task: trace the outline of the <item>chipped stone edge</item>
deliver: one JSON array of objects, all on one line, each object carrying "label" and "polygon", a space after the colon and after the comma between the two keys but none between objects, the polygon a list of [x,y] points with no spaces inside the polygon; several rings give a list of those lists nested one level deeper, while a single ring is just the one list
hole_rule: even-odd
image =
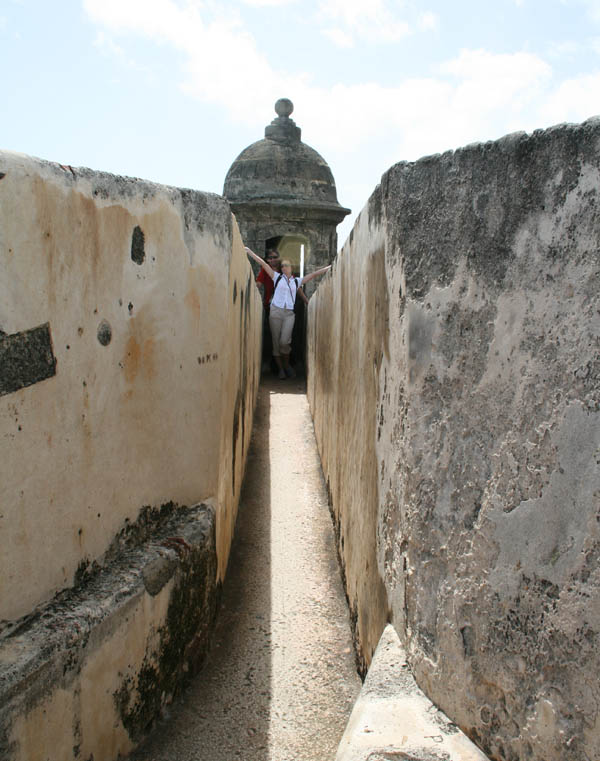
[{"label": "chipped stone edge", "polygon": [[490,761],[449,718],[432,703],[418,687],[410,670],[403,647],[393,626],[388,624],[382,634],[361,691],[353,709],[334,761],[383,761],[387,759],[405,759],[409,761]]}]

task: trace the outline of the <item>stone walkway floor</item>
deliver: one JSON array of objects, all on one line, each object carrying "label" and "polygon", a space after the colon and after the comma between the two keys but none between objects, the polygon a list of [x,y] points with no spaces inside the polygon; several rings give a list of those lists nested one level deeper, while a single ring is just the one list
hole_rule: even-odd
[{"label": "stone walkway floor", "polygon": [[355,669],[348,612],[339,573],[329,511],[303,382],[268,380],[261,386],[234,544],[212,650],[207,665],[132,759],[143,761],[332,761],[361,684]]}]

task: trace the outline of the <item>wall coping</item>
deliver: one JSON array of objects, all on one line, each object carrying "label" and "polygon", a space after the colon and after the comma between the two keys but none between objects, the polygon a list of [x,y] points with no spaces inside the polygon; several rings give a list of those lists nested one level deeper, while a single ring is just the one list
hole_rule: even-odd
[{"label": "wall coping", "polygon": [[418,687],[408,664],[405,651],[393,626],[388,624],[382,634],[361,691],[355,704],[337,752],[335,761],[387,761],[393,759],[404,759],[408,761],[488,761],[488,759],[448,717],[432,703]]}]

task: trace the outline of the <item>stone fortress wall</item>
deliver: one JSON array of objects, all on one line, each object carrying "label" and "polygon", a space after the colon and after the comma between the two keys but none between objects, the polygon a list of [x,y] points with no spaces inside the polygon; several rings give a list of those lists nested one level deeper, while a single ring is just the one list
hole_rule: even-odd
[{"label": "stone fortress wall", "polygon": [[[598,702],[600,426],[599,121],[506,138],[390,168],[369,200],[331,273],[322,280],[310,306],[308,392],[337,532],[339,549],[362,668],[366,670],[387,621],[393,622],[420,687],[495,760],[583,761],[600,757]],[[0,579],[0,756],[11,761],[80,758],[111,761],[133,748],[182,683],[204,660],[229,552],[257,392],[262,311],[237,226],[223,198],[0,153],[0,423],[3,438]]]},{"label": "stone fortress wall", "polygon": [[371,196],[331,272],[321,284],[309,307],[309,398],[338,537],[338,546],[363,669],[367,667],[387,620],[394,624],[420,686],[493,760],[584,761],[600,758],[600,563],[600,120],[525,133],[392,167]]},{"label": "stone fortress wall", "polygon": [[0,757],[10,759],[67,758],[113,759],[133,746],[187,673],[201,663],[227,563],[250,434],[258,381],[262,308],[238,230],[227,202],[218,196],[53,164],[16,154],[0,153],[0,427],[2,438],[0,536]]}]

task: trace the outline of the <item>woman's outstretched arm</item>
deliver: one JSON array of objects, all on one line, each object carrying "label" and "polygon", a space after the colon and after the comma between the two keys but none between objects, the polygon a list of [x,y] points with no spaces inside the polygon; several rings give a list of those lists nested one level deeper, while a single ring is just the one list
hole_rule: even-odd
[{"label": "woman's outstretched arm", "polygon": [[247,247],[245,247],[246,253],[252,258],[260,264],[261,266],[267,273],[271,278],[274,278],[275,273],[268,263],[250,249]]},{"label": "woman's outstretched arm", "polygon": [[309,274],[304,276],[301,282],[301,286],[307,282],[331,269],[331,264],[324,267]]}]

